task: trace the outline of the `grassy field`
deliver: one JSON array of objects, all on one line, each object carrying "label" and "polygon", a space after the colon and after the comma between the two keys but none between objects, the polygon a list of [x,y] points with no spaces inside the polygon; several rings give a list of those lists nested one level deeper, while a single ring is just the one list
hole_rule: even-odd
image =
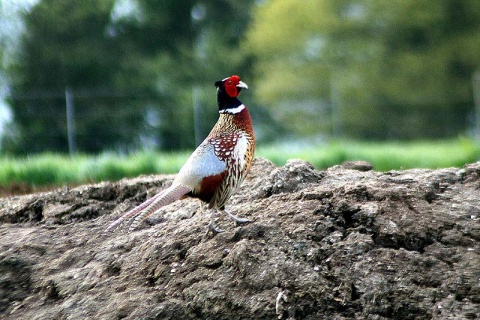
[{"label": "grassy field", "polygon": [[[350,160],[366,160],[373,164],[375,170],[386,171],[394,169],[460,167],[465,164],[480,160],[480,145],[475,143],[471,140],[461,138],[456,140],[438,141],[396,142],[374,142],[338,141],[323,145],[291,144],[264,146],[258,146],[255,157],[267,158],[278,165],[283,165],[288,159],[299,158],[311,162],[318,170]],[[35,187],[58,185],[75,185],[83,183],[110,180],[118,180],[125,177],[134,177],[142,174],[163,173],[176,173],[187,158],[191,151],[177,153],[165,152],[146,152],[123,156],[111,153],[106,153],[96,156],[80,155],[73,157],[55,154],[45,154],[21,158],[7,157],[0,158],[0,186],[5,187],[14,184],[24,184]]]},{"label": "grassy field", "polygon": [[322,169],[351,160],[364,160],[370,162],[376,171],[386,171],[395,169],[426,168],[462,167],[465,163],[471,163],[480,160],[480,145],[469,139],[461,138],[453,140],[402,142],[378,142],[344,141],[333,142],[327,145],[314,147],[288,146],[272,146],[260,148],[256,156],[267,158],[279,165],[284,164],[287,159],[298,158],[310,161],[317,169]]}]

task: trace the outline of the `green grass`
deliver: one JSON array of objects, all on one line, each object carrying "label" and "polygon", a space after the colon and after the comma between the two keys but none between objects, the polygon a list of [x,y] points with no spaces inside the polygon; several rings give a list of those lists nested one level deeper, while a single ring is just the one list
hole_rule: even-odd
[{"label": "green grass", "polygon": [[[327,144],[289,143],[266,146],[257,146],[256,157],[266,158],[278,165],[283,165],[288,159],[299,158],[311,162],[317,169],[323,169],[350,160],[366,160],[373,164],[375,170],[384,171],[394,169],[460,167],[467,163],[478,161],[480,157],[480,145],[469,139],[459,138],[459,139],[440,141],[394,142],[377,142],[337,141]],[[134,177],[142,174],[165,173],[176,173],[187,158],[191,151],[175,153],[167,152],[145,152],[122,156],[112,153],[105,153],[97,156],[79,155],[73,157],[55,154],[44,154],[22,158],[8,157],[0,158],[0,186],[7,186],[13,184],[26,184],[36,187],[54,185],[77,184],[108,180],[112,181],[127,177]]]},{"label": "green grass", "polygon": [[394,169],[423,168],[430,168],[461,167],[465,164],[480,161],[480,145],[469,139],[461,138],[453,140],[402,142],[373,142],[351,141],[338,141],[325,145],[310,146],[280,145],[259,148],[256,156],[267,158],[279,165],[283,165],[287,159],[298,158],[311,162],[317,169],[323,169],[346,161],[357,160],[364,160],[370,162],[376,171],[386,171]]},{"label": "green grass", "polygon": [[50,153],[21,158],[4,157],[0,159],[0,186],[7,186],[14,183],[20,184],[26,183],[34,187],[52,185],[75,184],[108,180],[112,181],[127,177],[134,177],[142,174],[165,173],[175,173],[181,166],[188,156],[188,152],[166,153],[143,152],[126,156],[122,156],[112,153],[106,153],[96,156],[78,155],[74,157]]}]

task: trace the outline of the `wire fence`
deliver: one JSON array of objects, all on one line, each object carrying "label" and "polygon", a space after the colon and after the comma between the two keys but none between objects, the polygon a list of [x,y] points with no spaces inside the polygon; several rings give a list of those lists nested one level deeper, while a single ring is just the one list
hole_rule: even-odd
[{"label": "wire fence", "polygon": [[[84,125],[85,122],[94,122],[108,126],[108,130],[103,131],[101,136],[105,145],[110,145],[109,140],[117,139],[123,135],[124,127],[115,125],[125,119],[136,119],[135,127],[140,129],[131,135],[138,135],[137,140],[141,143],[134,149],[148,149],[158,147],[162,132],[161,127],[168,126],[180,130],[185,126],[178,125],[178,118],[183,117],[190,122],[188,132],[178,132],[178,134],[192,136],[197,144],[207,135],[205,123],[206,118],[205,113],[216,114],[211,109],[211,105],[206,105],[200,94],[202,88],[196,87],[192,88],[192,97],[183,108],[189,115],[180,114],[175,119],[175,113],[165,114],[167,109],[172,109],[171,105],[166,106],[165,97],[147,92],[110,90],[106,88],[86,89],[74,89],[66,87],[61,90],[37,90],[26,93],[11,94],[5,91],[0,96],[0,106],[3,99],[4,110],[0,114],[0,134],[6,134],[5,127],[15,128],[15,122],[19,120],[23,123],[35,123],[46,130],[36,131],[35,140],[44,142],[52,145],[61,140],[68,141],[68,146],[61,152],[67,152],[71,154],[84,151],[77,142],[89,138],[95,139],[95,133],[91,132],[91,127]],[[21,104],[20,111],[14,114],[10,111],[9,102]],[[54,130],[47,125],[53,123],[64,130]]]},{"label": "wire fence", "polygon": [[[7,92],[0,93],[0,100],[21,102],[29,107],[22,111],[23,122],[37,123],[41,122],[58,124],[64,130],[47,130],[40,130],[34,140],[47,142],[46,143],[62,140],[67,142],[65,148],[62,152],[73,154],[82,150],[76,141],[92,137],[92,133],[89,128],[78,124],[93,115],[83,112],[77,108],[78,104],[99,105],[99,101],[109,101],[116,106],[114,111],[97,110],[96,121],[113,126],[101,134],[103,139],[117,139],[122,136],[122,126],[115,127],[115,117],[122,117],[124,112],[132,112],[131,108],[137,108],[139,112],[146,112],[140,116],[143,121],[153,127],[158,126],[158,114],[150,110],[162,110],[162,106],[154,102],[158,97],[142,92],[116,91],[105,88],[89,89],[74,89],[66,87],[60,90],[39,90],[26,93],[12,95]],[[420,119],[429,119],[429,122],[417,123],[412,119],[412,126],[429,126],[433,124],[446,123],[447,118],[459,119],[464,123],[459,123],[457,132],[480,139],[480,72],[476,72],[472,78],[473,94],[475,107],[466,112],[462,110],[451,110],[446,113],[438,112],[422,115],[422,108],[418,108],[416,116]],[[191,121],[189,132],[179,132],[179,134],[194,135],[196,145],[202,140],[210,126],[205,126],[203,113],[214,113],[210,110],[211,104],[205,105],[201,98],[201,88],[193,87],[189,109]],[[325,123],[319,126],[316,136],[333,137],[344,137],[343,131],[347,125],[338,114],[338,110],[333,109],[334,104],[329,104],[327,112],[331,116],[321,117]],[[149,137],[145,132],[138,132],[140,144],[139,148],[153,148],[158,147],[159,131],[152,130]],[[255,112],[255,108],[251,108],[256,130],[262,138],[262,131],[275,125],[269,117],[268,122],[262,122],[266,119]],[[393,112],[388,120],[392,123],[400,123],[409,117]],[[53,104],[63,105],[62,109],[45,107],[45,101],[49,101]],[[3,122],[9,119],[8,112],[3,112]],[[165,121],[175,123],[176,119],[161,119]],[[378,133],[387,137],[391,132]],[[448,130],[448,128],[435,128],[439,130]],[[266,139],[265,143],[273,142]],[[144,106],[154,106],[150,109]],[[293,133],[290,137],[296,138]],[[12,119],[14,124],[17,119]]]}]

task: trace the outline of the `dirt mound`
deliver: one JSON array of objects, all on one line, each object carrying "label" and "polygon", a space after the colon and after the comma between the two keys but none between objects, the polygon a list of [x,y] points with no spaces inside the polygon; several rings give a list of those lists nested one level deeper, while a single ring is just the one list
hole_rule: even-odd
[{"label": "dirt mound", "polygon": [[160,214],[146,221],[140,230],[127,234],[125,228],[104,234],[105,227],[125,210],[164,188],[171,182],[173,176],[147,176],[115,183],[104,183],[38,194],[0,199],[0,318],[7,319],[394,319],[480,319],[480,162],[460,169],[390,171],[385,173],[373,172],[367,163],[349,163],[318,172],[308,163],[298,160],[289,161],[284,167],[277,167],[265,160],[257,159],[252,172],[240,190],[226,206],[234,214],[254,220],[250,224],[236,228],[226,217],[218,222],[227,231],[214,237],[205,236],[209,215],[200,211],[198,200],[186,199],[165,207]]}]

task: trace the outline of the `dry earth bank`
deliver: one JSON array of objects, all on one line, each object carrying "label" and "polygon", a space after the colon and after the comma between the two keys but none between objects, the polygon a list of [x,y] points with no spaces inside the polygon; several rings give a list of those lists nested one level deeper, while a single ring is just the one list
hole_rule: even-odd
[{"label": "dry earth bank", "polygon": [[163,188],[171,182],[173,176],[148,176],[49,192],[0,199],[0,318],[5,319],[480,319],[480,162],[458,169],[390,171],[385,173],[372,171],[367,163],[348,163],[320,172],[301,160],[291,160],[283,167],[277,167],[265,160],[257,159],[249,177],[227,207],[238,216],[251,218],[253,223],[235,228],[229,219],[218,221],[227,231],[214,237],[204,235],[210,215],[201,211],[197,200],[185,199],[163,208],[161,214],[146,221],[140,230],[128,234],[124,228],[104,234],[105,227],[123,211]]}]

